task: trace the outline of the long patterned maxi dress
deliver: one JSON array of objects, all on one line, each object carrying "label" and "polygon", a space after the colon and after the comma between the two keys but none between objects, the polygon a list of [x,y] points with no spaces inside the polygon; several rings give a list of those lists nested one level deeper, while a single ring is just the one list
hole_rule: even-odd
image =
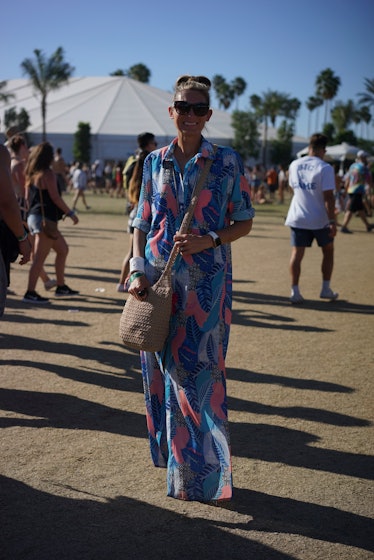
[{"label": "long patterned maxi dress", "polygon": [[[232,498],[232,471],[227,409],[225,358],[227,349],[231,319],[232,287],[231,245],[227,244],[195,254],[177,258],[172,275],[173,302],[170,334],[163,350],[159,353],[141,352],[141,360],[146,408],[146,414],[152,460],[156,467],[167,467],[167,494],[177,499],[201,501],[226,500]],[[173,154],[177,139],[168,146],[151,153],[145,162],[138,212],[133,225],[146,233],[145,272],[152,285],[160,277],[173,245],[173,236],[179,228],[190,201],[192,192],[207,158],[213,158],[213,145],[203,138],[200,152],[186,164],[182,175]],[[244,176],[241,161],[231,148],[219,147],[196,207],[190,226],[191,233],[201,235],[227,227],[233,221],[247,220],[254,216],[247,182]]]}]

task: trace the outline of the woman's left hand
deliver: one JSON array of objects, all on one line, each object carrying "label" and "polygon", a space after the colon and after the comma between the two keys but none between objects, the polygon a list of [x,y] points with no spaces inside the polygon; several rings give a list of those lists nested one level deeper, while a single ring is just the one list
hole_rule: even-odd
[{"label": "woman's left hand", "polygon": [[177,232],[174,236],[173,240],[178,248],[179,253],[183,256],[198,253],[212,247],[212,238],[208,235],[197,235],[188,233],[186,234],[180,234]]}]

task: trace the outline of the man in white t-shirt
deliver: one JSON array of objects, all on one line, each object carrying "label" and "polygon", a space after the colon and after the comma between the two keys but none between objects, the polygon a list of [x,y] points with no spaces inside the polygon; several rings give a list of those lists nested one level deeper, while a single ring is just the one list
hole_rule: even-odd
[{"label": "man in white t-shirt", "polygon": [[89,210],[90,208],[87,203],[84,192],[87,186],[87,173],[85,169],[82,169],[82,163],[78,162],[77,166],[73,173],[72,178],[72,183],[75,190],[75,194],[72,205],[72,210],[75,210],[78,199],[81,197],[86,210]]},{"label": "man in white t-shirt", "polygon": [[334,300],[338,299],[338,294],[331,289],[330,284],[333,269],[334,249],[333,241],[336,234],[335,209],[335,200],[334,196],[335,182],[334,171],[332,166],[323,161],[327,143],[327,137],[321,134],[315,134],[310,137],[308,155],[292,162],[289,169],[289,184],[293,191],[293,195],[285,224],[291,228],[291,241],[292,249],[290,263],[291,285],[291,303],[296,304],[303,303],[304,299],[299,291],[299,281],[302,261],[306,247],[311,247],[314,238],[322,250],[323,257],[322,264],[322,275],[323,279],[320,298]]}]

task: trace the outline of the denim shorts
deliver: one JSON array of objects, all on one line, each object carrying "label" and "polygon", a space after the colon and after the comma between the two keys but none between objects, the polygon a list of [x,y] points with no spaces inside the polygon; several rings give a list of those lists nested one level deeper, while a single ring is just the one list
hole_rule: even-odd
[{"label": "denim shorts", "polygon": [[27,223],[30,233],[33,235],[37,234],[42,232],[42,216],[37,214],[30,214],[27,219]]},{"label": "denim shorts", "polygon": [[323,229],[311,230],[304,229],[298,228],[291,228],[291,245],[295,247],[311,247],[315,238],[319,247],[323,247],[334,241],[334,237],[330,237],[330,228],[328,227]]}]

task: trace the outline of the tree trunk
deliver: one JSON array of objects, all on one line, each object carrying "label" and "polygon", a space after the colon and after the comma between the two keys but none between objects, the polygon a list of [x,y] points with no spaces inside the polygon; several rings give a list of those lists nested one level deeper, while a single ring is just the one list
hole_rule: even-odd
[{"label": "tree trunk", "polygon": [[42,98],[42,107],[41,105],[42,113],[42,139],[44,143],[46,140],[46,95],[43,95]]}]

